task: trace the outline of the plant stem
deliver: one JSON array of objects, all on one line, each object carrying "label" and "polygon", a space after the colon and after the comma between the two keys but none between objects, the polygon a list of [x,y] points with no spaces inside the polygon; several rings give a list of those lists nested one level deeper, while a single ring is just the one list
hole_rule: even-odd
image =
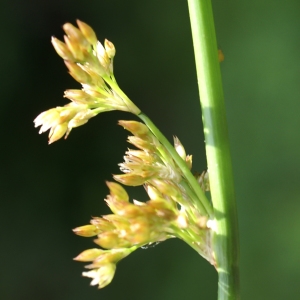
[{"label": "plant stem", "polygon": [[188,0],[189,10],[192,32],[200,97],[206,145],[206,151],[209,174],[210,188],[215,216],[216,226],[212,245],[216,260],[216,267],[219,275],[218,290],[218,300],[235,300],[239,298],[238,238],[237,217],[231,161],[223,92],[221,78],[220,68],[218,60],[217,45],[214,24],[211,2],[210,0]]}]

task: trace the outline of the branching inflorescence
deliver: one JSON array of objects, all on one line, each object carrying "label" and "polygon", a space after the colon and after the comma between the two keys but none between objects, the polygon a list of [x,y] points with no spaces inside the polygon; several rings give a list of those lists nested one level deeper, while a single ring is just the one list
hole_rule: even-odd
[{"label": "branching inflorescence", "polygon": [[[205,193],[210,189],[206,172],[199,176],[189,176],[192,165],[192,156],[186,155],[184,148],[177,137],[174,138],[174,147],[170,151],[170,145],[165,142],[149,122],[142,123],[135,121],[118,121],[120,125],[133,134],[127,141],[137,149],[128,149],[124,157],[124,162],[118,165],[124,174],[114,175],[114,179],[123,185],[134,186],[143,185],[149,197],[149,201],[141,202],[134,200],[130,202],[129,197],[124,188],[116,182],[107,182],[110,193],[105,200],[113,214],[93,218],[88,225],[75,228],[74,232],[78,235],[86,237],[96,236],[95,243],[102,248],[88,249],[77,256],[74,260],[91,263],[85,267],[90,271],[82,272],[84,276],[92,278],[91,284],[102,288],[110,283],[114,275],[117,263],[122,259],[140,247],[175,237],[182,239],[212,264],[216,264],[211,247],[212,230],[210,225],[213,219],[211,204],[205,197]],[[52,43],[56,51],[63,59],[72,77],[83,85],[81,90],[65,90],[65,97],[72,101],[63,107],[57,107],[41,113],[34,121],[36,127],[41,125],[40,134],[50,129],[49,138],[49,143],[53,143],[64,136],[67,137],[73,128],[83,125],[91,118],[102,112],[114,110],[120,110],[130,112],[138,116],[143,120],[141,111],[124,93],[118,86],[113,73],[113,59],[115,55],[115,49],[113,44],[105,39],[104,45],[98,42],[94,32],[91,27],[81,21],[77,21],[79,29],[68,23],[63,26],[65,32],[64,43],[52,37]]]}]

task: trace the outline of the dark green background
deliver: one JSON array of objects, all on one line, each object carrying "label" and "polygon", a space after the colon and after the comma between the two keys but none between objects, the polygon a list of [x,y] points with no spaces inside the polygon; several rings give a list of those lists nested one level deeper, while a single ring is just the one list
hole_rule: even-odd
[{"label": "dark green background", "polygon": [[[83,250],[94,246],[91,239],[85,239],[74,235],[71,229],[77,226],[87,224],[92,216],[108,213],[103,201],[107,191],[104,181],[111,179],[111,174],[119,172],[117,167],[126,149],[126,132],[116,125],[118,119],[133,119],[130,114],[115,112],[100,115],[81,128],[75,129],[67,140],[47,146],[47,133],[39,136],[31,121],[42,111],[67,102],[62,97],[63,89],[79,87],[68,74],[62,60],[56,55],[50,43],[50,36],[62,37],[62,25],[68,21],[74,22],[78,18],[93,26],[100,40],[107,38],[116,45],[115,74],[121,87],[140,108],[147,113],[170,140],[174,133],[179,136],[187,151],[194,156],[194,168],[200,172],[206,168],[204,146],[189,21],[186,0],[89,1],[49,0],[2,0],[0,6],[1,37],[0,130],[1,145],[0,212],[1,247],[0,258],[0,298],[6,300],[48,300],[119,299],[123,300],[216,299],[217,278],[215,270],[183,242],[171,240],[147,250],[139,250],[120,263],[112,284],[102,290],[89,286],[90,279],[80,277],[85,265],[71,260]],[[222,70],[233,162],[239,218],[241,250],[241,293],[244,300],[297,299],[300,293],[300,158],[300,116],[300,0],[280,1],[269,0],[237,1],[214,0],[214,5],[218,42],[226,57],[222,65]],[[132,198],[147,199],[142,189],[129,189]]]}]

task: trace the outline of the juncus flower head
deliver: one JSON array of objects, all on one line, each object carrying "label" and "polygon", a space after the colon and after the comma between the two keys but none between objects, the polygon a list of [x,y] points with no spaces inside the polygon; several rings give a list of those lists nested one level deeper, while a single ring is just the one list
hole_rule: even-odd
[{"label": "juncus flower head", "polygon": [[79,105],[71,103],[63,107],[57,107],[44,112],[38,115],[34,121],[36,127],[41,126],[39,133],[42,133],[50,129],[49,134],[49,145],[65,135],[65,139],[69,134],[73,127],[74,128],[85,124],[88,120],[96,115],[94,111],[88,108],[87,105]]},{"label": "juncus flower head", "polygon": [[[80,254],[75,260],[93,262],[86,267],[93,269],[88,272],[84,272],[83,275],[92,278],[92,285],[97,285],[101,288],[107,285],[113,278],[117,262],[138,248],[143,248],[149,244],[155,244],[170,238],[179,238],[185,241],[199,253],[212,263],[214,263],[214,259],[211,254],[210,241],[211,233],[206,226],[206,219],[199,214],[191,199],[187,184],[181,172],[164,147],[144,124],[136,121],[120,121],[118,123],[134,135],[127,140],[139,149],[128,149],[124,158],[124,162],[120,164],[120,169],[126,174],[114,175],[115,180],[125,185],[134,186],[143,185],[149,197],[149,201],[143,202],[135,200],[131,202],[126,191],[118,182],[107,182],[110,193],[105,200],[112,213],[101,217],[96,217],[91,220],[91,224],[75,228],[74,233],[86,237],[95,236],[94,243],[103,249],[89,249]],[[178,138],[174,139],[175,148],[190,168],[192,159],[186,153]],[[209,187],[203,183],[207,180],[202,176],[198,183],[205,189]]]},{"label": "juncus flower head", "polygon": [[98,237],[93,241],[103,249],[94,248],[83,251],[74,259],[82,262],[92,262],[85,267],[91,270],[87,272],[83,272],[83,276],[92,278],[91,285],[97,285],[102,288],[109,284],[113,278],[116,268],[116,264],[122,259],[127,256],[138,248],[150,243],[155,243],[173,237],[172,222],[176,220],[177,216],[177,210],[162,199],[150,200],[146,203],[137,201],[130,203],[128,195],[120,184],[113,182],[108,182],[107,184],[110,190],[110,194],[106,197],[106,202],[114,214],[106,215],[101,218],[96,217],[91,220],[91,224],[75,228],[74,232],[79,235],[86,237],[94,236]]},{"label": "juncus flower head", "polygon": [[122,259],[131,253],[135,249],[125,249],[127,248],[121,249],[105,250],[95,249],[90,249],[86,250],[81,253],[73,259],[82,262],[93,262],[85,267],[91,271],[83,272],[82,275],[89,278],[92,278],[91,285],[98,285],[98,288],[102,288],[108,285],[112,280],[114,276],[116,268],[116,264]]},{"label": "juncus flower head", "polygon": [[72,101],[65,106],[53,108],[41,113],[34,121],[36,127],[41,126],[40,133],[50,130],[49,135],[49,143],[53,143],[65,135],[65,139],[69,134],[71,129],[83,125],[91,118],[102,112],[118,110],[139,114],[140,110],[135,105],[122,91],[119,87],[113,73],[113,61],[116,51],[112,42],[105,40],[103,45],[98,41],[95,33],[91,27],[82,21],[77,20],[78,28],[69,23],[64,24],[63,28],[65,32],[64,42],[54,37],[51,41],[58,55],[63,58],[71,76],[82,85],[82,90],[70,89],[65,91],[64,97]]}]

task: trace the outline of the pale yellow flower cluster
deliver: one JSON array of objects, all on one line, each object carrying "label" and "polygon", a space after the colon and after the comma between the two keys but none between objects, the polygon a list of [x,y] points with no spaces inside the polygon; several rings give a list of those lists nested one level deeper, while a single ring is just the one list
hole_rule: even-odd
[{"label": "pale yellow flower cluster", "polygon": [[[94,241],[98,246],[107,250],[88,249],[75,258],[80,261],[94,261],[91,265],[86,266],[92,271],[82,273],[87,277],[93,278],[92,285],[97,285],[101,288],[108,284],[113,278],[117,262],[138,248],[150,244],[154,244],[170,238],[177,237],[183,240],[193,247],[197,252],[213,263],[210,248],[210,232],[206,226],[206,222],[193,205],[189,197],[189,192],[185,188],[183,176],[168,152],[144,124],[134,121],[119,121],[120,125],[135,135],[128,138],[129,142],[138,148],[134,150],[130,149],[126,152],[125,162],[120,164],[120,168],[126,174],[114,175],[114,179],[126,185],[132,186],[143,185],[151,200],[144,202],[135,200],[131,203],[128,195],[123,187],[117,183],[107,182],[110,192],[105,200],[113,213],[100,218],[96,217],[91,220],[91,224],[75,228],[74,233],[85,237],[98,236]],[[178,138],[175,138],[175,147],[180,153],[181,157],[186,158],[187,164],[191,166],[191,157],[186,155],[183,147]]]},{"label": "pale yellow flower cluster", "polygon": [[53,143],[65,135],[65,139],[70,134],[71,129],[82,125],[88,122],[89,119],[97,114],[93,110],[89,109],[87,105],[80,105],[73,103],[71,103],[63,107],[57,107],[49,110],[42,113],[34,120],[35,124],[35,127],[41,126],[39,132],[42,133],[50,129],[49,136],[49,144]]},{"label": "pale yellow flower cluster", "polygon": [[83,276],[93,279],[90,285],[97,285],[99,289],[107,286],[113,279],[118,261],[127,256],[136,249],[134,247],[130,249],[124,248],[118,249],[104,250],[96,248],[92,249],[85,250],[74,259],[75,260],[83,262],[91,262],[93,263],[85,267],[92,270],[86,272],[82,272]]},{"label": "pale yellow flower cluster", "polygon": [[110,283],[113,278],[115,271],[117,262],[128,255],[139,247],[143,246],[146,244],[162,241],[173,236],[172,233],[172,222],[176,220],[177,216],[176,208],[172,206],[162,199],[152,199],[145,203],[137,201],[130,203],[128,195],[121,185],[113,182],[106,182],[111,192],[107,197],[106,202],[114,214],[106,215],[101,218],[96,217],[91,220],[91,224],[75,228],[74,231],[78,235],[86,237],[97,236],[94,242],[101,247],[109,250],[93,249],[86,250],[74,259],[85,262],[92,261],[92,264],[85,267],[92,270],[88,272],[83,272],[83,276],[94,278],[90,285],[98,285],[99,289]]},{"label": "pale yellow flower cluster", "polygon": [[71,76],[77,81],[82,84],[82,90],[66,90],[64,96],[73,102],[62,107],[56,107],[41,113],[34,121],[36,127],[41,126],[39,133],[45,132],[50,128],[49,139],[49,143],[52,143],[59,139],[63,136],[67,137],[71,130],[86,123],[91,118],[102,112],[116,110],[127,111],[138,115],[140,111],[121,90],[117,84],[113,72],[113,61],[116,51],[114,45],[108,40],[104,40],[104,46],[98,41],[95,33],[91,27],[85,23],[77,20],[78,28],[67,22],[63,27],[66,34],[63,42],[54,37],[52,39],[52,43],[57,53],[63,58]]}]

